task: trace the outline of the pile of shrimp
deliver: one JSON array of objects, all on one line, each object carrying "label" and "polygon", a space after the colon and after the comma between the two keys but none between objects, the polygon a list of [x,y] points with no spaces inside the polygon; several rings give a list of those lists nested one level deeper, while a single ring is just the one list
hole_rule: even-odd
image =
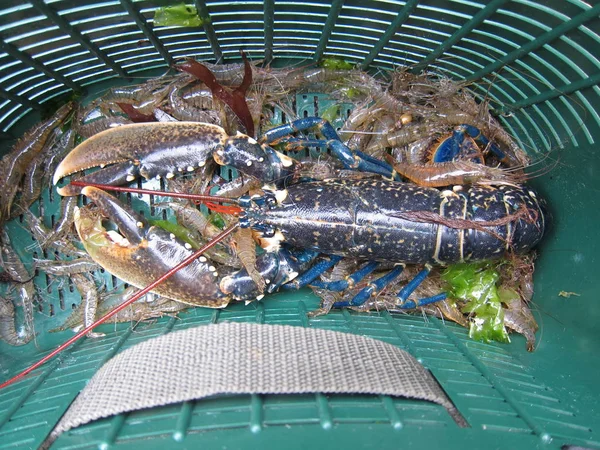
[{"label": "pile of shrimp", "polygon": [[[473,124],[501,147],[508,159],[502,163],[487,153],[482,167],[495,170],[504,164],[516,173],[529,164],[527,155],[465,86],[460,83],[426,74],[415,75],[400,69],[381,77],[357,70],[334,70],[308,65],[282,69],[267,68],[249,62],[243,54],[243,63],[218,65],[189,60],[177,65],[165,75],[137,84],[112,88],[86,104],[67,103],[50,118],[31,129],[0,162],[0,179],[7,188],[0,192],[1,263],[0,282],[0,339],[12,345],[23,345],[34,339],[34,304],[41,311],[44,298],[35,290],[34,277],[44,273],[51,282],[72,284],[81,296],[80,304],[56,331],[82,328],[120,304],[133,293],[130,287],[108,288],[99,273],[100,269],[82,249],[74,229],[74,211],[78,201],[75,197],[62,198],[60,215],[51,228],[46,225],[36,202],[43,190],[54,191],[49,179],[59,161],[79,142],[109,128],[137,122],[160,121],[196,121],[220,125],[230,134],[240,131],[252,136],[276,126],[279,121],[288,122],[297,119],[296,102],[300,94],[320,92],[329,96],[332,106],[320,114],[338,125],[340,137],[348,145],[376,158],[392,157],[393,162],[419,169],[431,166],[429,159],[431,148],[457,125]],[[201,210],[185,200],[174,200],[167,203],[151,203],[152,213],[166,219],[171,213],[198,246],[207,242],[235,218],[224,209]],[[232,179],[214,164],[208,164],[192,177],[160,181],[160,187],[175,191],[212,194],[231,197],[261,192],[259,181],[240,176]],[[533,259],[524,259],[517,266],[522,270],[504,271],[501,283],[517,286],[518,299],[505,311],[505,326],[527,337],[528,348],[533,348],[537,326],[527,306],[533,292]],[[236,268],[245,267],[258,285],[262,282],[254,266],[256,248],[251,233],[246,230],[212,248],[207,257],[221,264]],[[189,306],[152,294],[112,317],[113,322],[137,321],[179,313]],[[303,162],[298,178],[363,177],[372,176],[343,170],[340,163],[324,153],[315,161],[307,150],[288,147],[283,150],[304,150],[295,156]],[[33,244],[26,249],[42,256],[25,265],[14,248],[4,226],[16,221],[31,234]],[[467,326],[470,316],[461,312],[460,302],[449,300],[414,311],[418,314],[431,314]],[[341,298],[351,298],[361,285],[342,294],[313,289],[322,300],[321,308],[315,314],[325,313]],[[413,297],[423,297],[445,290],[438,271],[434,270],[425,283],[413,293]],[[347,258],[320,277],[325,281],[346,276],[362,262]],[[396,287],[391,285],[389,290],[367,302],[360,310],[395,310],[389,293]],[[418,271],[420,267],[408,267],[399,283]],[[18,327],[15,321],[17,309],[24,320]]]}]

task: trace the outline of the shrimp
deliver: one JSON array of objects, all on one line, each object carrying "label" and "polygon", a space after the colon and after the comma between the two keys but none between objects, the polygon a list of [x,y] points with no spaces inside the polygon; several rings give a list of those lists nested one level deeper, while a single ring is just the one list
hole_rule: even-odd
[{"label": "shrimp", "polygon": [[59,109],[50,119],[35,126],[31,129],[15,144],[10,152],[1,159],[0,164],[0,178],[3,188],[0,192],[0,226],[10,217],[14,199],[18,189],[20,182],[33,159],[42,151],[47,140],[53,131],[67,116],[71,111],[73,107],[73,103],[68,103]]},{"label": "shrimp", "polygon": [[26,344],[32,340],[34,336],[33,334],[29,334],[24,337],[20,337],[17,332],[15,327],[14,316],[15,318],[14,306],[11,300],[0,296],[0,340],[14,346],[21,346]]},{"label": "shrimp", "polygon": [[32,278],[29,272],[16,252],[12,247],[11,240],[5,228],[0,231],[0,243],[1,247],[0,258],[0,263],[5,272],[9,274],[12,281],[19,283],[26,283]]},{"label": "shrimp", "polygon": [[[188,308],[188,305],[156,295],[147,295],[145,300],[143,298],[135,302],[127,308],[124,309],[111,318],[110,322],[116,323],[127,322],[137,322],[170,314],[175,314]],[[120,292],[100,295],[96,314],[104,316],[112,310],[124,302],[139,290],[131,286]],[[49,331],[53,332],[62,331],[69,329],[79,330],[83,325],[84,303],[82,302],[73,312],[60,327]]]},{"label": "shrimp", "polygon": [[[95,321],[96,313],[99,300],[99,294],[94,281],[84,274],[78,273],[73,273],[71,278],[76,288],[81,296],[81,303],[83,306],[83,323],[86,328]],[[92,338],[103,337],[104,334],[91,331],[86,335]]]},{"label": "shrimp", "polygon": [[182,89],[197,80],[186,77],[174,84],[171,89],[168,95],[169,106],[171,114],[177,119],[183,121],[192,121],[210,123],[220,125],[221,121],[218,114],[212,109],[212,95],[210,98],[210,109],[203,109],[195,106],[187,102],[180,94]]},{"label": "shrimp", "polygon": [[264,292],[266,285],[266,281],[265,281],[256,267],[256,245],[253,238],[251,229],[247,228],[239,228],[234,235],[234,245],[239,258],[247,272],[254,282],[261,294]]},{"label": "shrimp", "polygon": [[421,186],[430,187],[441,187],[453,185],[460,185],[478,183],[490,185],[491,184],[516,184],[520,182],[520,177],[500,168],[486,166],[468,161],[453,161],[428,165],[416,165],[399,162],[395,162],[392,156],[387,155],[386,160],[393,166],[394,170],[406,178]]},{"label": "shrimp", "polygon": [[66,276],[76,274],[91,272],[100,269],[100,266],[90,258],[80,258],[72,260],[52,260],[34,259],[37,268],[48,274],[56,276]]}]

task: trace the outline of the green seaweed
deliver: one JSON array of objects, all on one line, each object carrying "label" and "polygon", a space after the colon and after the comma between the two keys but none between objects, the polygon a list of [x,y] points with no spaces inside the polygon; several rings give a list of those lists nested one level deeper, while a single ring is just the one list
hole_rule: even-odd
[{"label": "green seaweed", "polygon": [[352,70],[355,65],[340,58],[334,57],[330,58],[324,58],[320,64],[323,68],[331,70]]},{"label": "green seaweed", "polygon": [[327,108],[321,113],[321,117],[329,122],[333,122],[341,117],[340,110],[340,106],[339,104],[335,104]]},{"label": "green seaweed", "polygon": [[157,8],[154,15],[154,26],[167,26],[190,27],[198,27],[203,25],[204,21],[198,14],[197,9],[193,6],[182,3],[176,5]]},{"label": "green seaweed", "polygon": [[488,263],[472,263],[468,264],[458,264],[450,266],[442,273],[441,277],[448,285],[448,291],[451,297],[466,302],[460,311],[470,314],[470,329],[469,334],[472,339],[488,342],[492,341],[510,342],[507,331],[504,326],[504,314],[501,299],[498,292],[497,282],[500,276],[495,265]]},{"label": "green seaweed", "polygon": [[226,225],[226,223],[221,214],[213,212],[210,216],[209,218],[209,222],[215,226],[220,229],[224,229]]},{"label": "green seaweed", "polygon": [[183,241],[191,245],[193,249],[199,249],[201,245],[194,237],[193,233],[192,233],[186,228],[176,223],[166,220],[160,220],[150,219],[149,221],[151,225],[159,227],[171,233]]}]

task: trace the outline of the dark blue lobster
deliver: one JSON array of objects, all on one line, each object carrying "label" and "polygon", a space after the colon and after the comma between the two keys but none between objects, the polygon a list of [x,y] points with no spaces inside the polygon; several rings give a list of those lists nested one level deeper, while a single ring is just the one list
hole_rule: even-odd
[{"label": "dark blue lobster", "polygon": [[[545,227],[544,203],[529,187],[508,183],[496,187],[483,185],[456,185],[442,189],[422,187],[402,181],[392,166],[344,145],[331,125],[322,119],[309,117],[269,130],[259,142],[245,135],[228,136],[219,126],[192,122],[137,124],[111,129],[92,137],[73,150],[56,170],[55,181],[75,172],[99,165],[103,168],[78,181],[89,185],[81,191],[89,197],[117,224],[124,240],[102,229],[100,218],[82,210],[75,221],[81,238],[91,257],[112,274],[136,286],[144,287],[193,253],[188,246],[167,231],[152,225],[104,191],[90,186],[97,184],[122,184],[137,178],[171,177],[204,166],[210,157],[219,164],[231,166],[264,182],[264,195],[225,200],[240,207],[238,227],[258,230],[266,251],[257,258],[256,267],[267,285],[263,294],[246,271],[220,267],[203,257],[181,270],[154,290],[161,295],[194,305],[221,308],[232,300],[251,300],[281,289],[296,289],[309,285],[340,292],[358,283],[378,268],[382,261],[398,263],[394,268],[372,282],[349,300],[336,303],[336,307],[359,306],[397,278],[407,263],[425,264],[425,268],[398,293],[397,308],[408,309],[443,300],[445,293],[414,301],[407,299],[428,274],[431,266],[499,258],[507,252],[527,252],[541,240]],[[325,146],[347,169],[378,174],[379,178],[353,180],[337,179],[292,183],[301,163],[271,148],[280,141],[291,141],[296,145]],[[344,257],[363,259],[366,264],[343,280],[327,283],[315,280]],[[439,159],[447,161],[459,154],[465,133],[447,141],[438,149]],[[464,126],[467,136],[487,145],[502,160],[503,154],[500,149],[483,138],[476,128]],[[323,139],[300,140],[292,136],[297,132],[314,129]],[[76,195],[81,188],[69,184],[58,191],[64,195]]]}]

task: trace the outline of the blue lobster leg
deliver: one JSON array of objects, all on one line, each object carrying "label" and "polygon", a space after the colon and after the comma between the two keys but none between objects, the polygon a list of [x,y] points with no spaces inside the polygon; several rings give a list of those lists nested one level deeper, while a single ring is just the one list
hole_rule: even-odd
[{"label": "blue lobster leg", "polygon": [[338,308],[352,306],[361,306],[371,297],[400,276],[404,269],[404,265],[399,265],[383,276],[375,280],[356,294],[350,301],[342,301],[334,303],[333,307]]},{"label": "blue lobster leg", "polygon": [[[411,300],[407,301],[407,299],[429,274],[430,268],[425,268],[420,272],[409,282],[402,288],[398,294],[399,302],[398,309],[412,309],[440,301],[446,299],[447,295],[442,293],[429,297],[423,298],[416,301]],[[403,272],[404,266],[398,266],[385,275],[379,278],[356,294],[350,301],[342,301],[334,303],[333,307],[339,308],[351,306],[361,306],[372,296],[380,291],[398,277]]]},{"label": "blue lobster leg", "polygon": [[413,293],[416,288],[420,285],[430,272],[430,268],[427,267],[421,271],[408,283],[401,289],[398,295],[400,302],[398,306],[401,309],[415,309],[413,308],[424,306],[428,304],[437,302],[446,299],[446,294],[443,293],[417,300],[417,302],[413,301],[414,300],[407,301],[408,297]]},{"label": "blue lobster leg", "polygon": [[490,151],[496,155],[501,160],[505,160],[506,156],[495,143],[490,142],[477,127],[467,124],[463,124],[455,128],[451,136],[441,142],[435,151],[432,157],[432,162],[437,163],[452,161],[461,154],[468,153],[471,147],[474,152],[478,150],[472,146],[478,144],[485,148],[489,147]]},{"label": "blue lobster leg", "polygon": [[316,280],[311,283],[311,286],[336,292],[342,291],[359,282],[366,276],[373,272],[380,264],[379,262],[369,262],[361,268],[342,280],[326,282]]},{"label": "blue lobster leg", "polygon": [[315,280],[320,275],[328,270],[340,261],[344,257],[332,255],[330,259],[321,261],[312,266],[310,269],[301,274],[293,280],[282,286],[282,290],[296,290],[306,286]]},{"label": "blue lobster leg", "polygon": [[305,146],[310,146],[319,145],[327,147],[343,164],[346,169],[375,173],[390,178],[394,175],[393,169],[388,164],[370,157],[359,152],[354,152],[342,142],[333,126],[325,120],[317,117],[307,117],[272,129],[266,132],[260,140],[267,144],[275,144],[288,138],[291,134],[316,128],[327,139],[323,140],[293,140],[294,144],[304,143]]}]

